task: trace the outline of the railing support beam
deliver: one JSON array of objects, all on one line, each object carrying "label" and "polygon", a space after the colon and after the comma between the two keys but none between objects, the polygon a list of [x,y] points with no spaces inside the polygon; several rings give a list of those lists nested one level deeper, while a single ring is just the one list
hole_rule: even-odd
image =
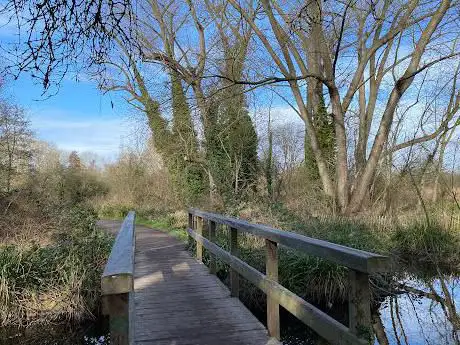
[{"label": "railing support beam", "polygon": [[129,331],[130,322],[129,319],[129,293],[125,293],[121,294],[103,295],[103,304],[104,314],[109,315],[110,343],[112,345],[128,345],[130,336]]},{"label": "railing support beam", "polygon": [[[215,243],[216,239],[216,222],[212,221],[209,221],[209,240],[214,243]],[[215,254],[211,253],[210,254],[210,273],[215,275],[217,271],[217,265],[216,258]]]},{"label": "railing support beam", "polygon": [[[231,296],[234,297],[239,297],[239,274],[234,268],[230,267],[230,280]],[[230,231],[230,253],[234,256],[238,257],[238,232],[236,228],[231,227],[229,233]]]},{"label": "railing support beam", "polygon": [[[230,283],[231,296],[239,298],[239,274],[267,294],[267,326],[270,337],[280,339],[280,318],[279,313],[280,305],[332,344],[349,345],[364,345],[372,343],[373,336],[371,318],[371,293],[369,283],[369,274],[387,272],[391,270],[391,263],[388,257],[281,230],[258,224],[252,224],[246,221],[189,208],[189,212],[195,218],[201,217],[209,221],[209,241],[203,234],[202,226],[195,229],[189,226],[188,233],[197,243],[197,247],[204,247],[210,254],[210,272],[215,273],[216,258],[230,266]],[[279,284],[278,269],[279,260],[278,245],[286,246],[349,268],[349,328]],[[243,261],[239,258],[238,237],[238,232],[251,234],[265,239],[266,255],[266,275],[260,272]],[[226,251],[215,244],[215,230],[218,225],[229,227],[229,242],[230,252]]]},{"label": "railing support beam", "polygon": [[[194,223],[194,216],[193,214],[189,212],[188,215],[188,227],[191,229],[195,230]],[[193,243],[193,240],[191,236],[188,236],[188,246],[190,249]]]},{"label": "railing support beam", "polygon": [[349,272],[349,325],[350,331],[357,335],[359,337],[365,339],[371,339],[372,335],[371,322],[371,312],[370,308],[371,302],[371,296],[369,282],[369,276],[368,274],[350,269]]},{"label": "railing support beam", "polygon": [[[203,234],[203,218],[199,217],[196,217],[196,230],[198,234],[202,236]],[[196,245],[196,254],[197,260],[201,261],[202,263],[203,259],[203,248],[202,244],[197,242]]]},{"label": "railing support beam", "polygon": [[110,343],[113,345],[129,345],[132,335],[132,324],[130,318],[130,306],[133,302],[134,278],[135,226],[135,213],[130,211],[124,221],[118,234],[101,278],[101,292],[103,299],[103,314],[109,315],[110,333]]},{"label": "railing support beam", "polygon": [[[267,292],[267,324],[268,332],[270,336],[280,340],[280,326],[279,305],[276,299],[273,298],[271,292]],[[265,240],[266,248],[266,274],[267,278],[275,282],[278,282],[278,256],[277,243],[269,240]]]}]

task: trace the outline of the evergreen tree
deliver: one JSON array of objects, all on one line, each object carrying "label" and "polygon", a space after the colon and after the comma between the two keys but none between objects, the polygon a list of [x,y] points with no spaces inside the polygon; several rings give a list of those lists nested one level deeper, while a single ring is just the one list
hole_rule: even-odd
[{"label": "evergreen tree", "polygon": [[[256,132],[248,112],[243,87],[239,85],[233,85],[229,82],[224,80],[219,86],[221,90],[217,94],[213,101],[208,119],[209,125],[205,134],[206,144],[206,156],[209,167],[219,193],[223,198],[225,202],[237,202],[243,198],[249,187],[254,186],[257,177],[258,163],[257,148],[258,140]],[[222,68],[227,76],[232,79],[239,79],[243,76],[245,58],[247,53],[250,36],[242,36],[231,42],[222,30],[221,34],[224,56]]]},{"label": "evergreen tree", "polygon": [[268,137],[268,144],[267,155],[266,155],[264,164],[265,170],[265,175],[267,186],[267,190],[268,196],[270,200],[273,200],[273,178],[274,173],[273,150],[273,134],[271,128],[271,120],[269,116]]},{"label": "evergreen tree", "polygon": [[144,98],[143,102],[148,119],[149,125],[152,131],[154,145],[162,156],[177,190],[187,203],[193,203],[202,195],[205,190],[206,181],[203,169],[199,163],[199,157],[198,146],[195,132],[191,117],[191,113],[180,78],[173,72],[170,74],[171,80],[172,120],[172,128],[169,127],[166,119],[162,116],[159,103],[148,96]]},{"label": "evergreen tree", "polygon": [[151,99],[150,96],[144,96],[143,102],[145,111],[152,134],[154,145],[160,154],[165,158],[169,155],[169,147],[168,145],[171,139],[171,134],[167,127],[167,122],[162,116],[159,103],[155,100]]},{"label": "evergreen tree", "polygon": [[225,202],[237,202],[244,196],[244,192],[255,183],[258,168],[257,145],[258,141],[256,132],[246,107],[242,88],[230,87],[219,94],[212,106],[208,118],[208,128],[205,134],[206,144],[206,158],[219,193],[223,198]]}]

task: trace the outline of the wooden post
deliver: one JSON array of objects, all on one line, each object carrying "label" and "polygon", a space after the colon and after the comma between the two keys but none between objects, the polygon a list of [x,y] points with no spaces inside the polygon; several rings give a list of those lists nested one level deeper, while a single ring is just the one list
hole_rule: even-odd
[{"label": "wooden post", "polygon": [[203,225],[202,236],[208,239],[209,239],[209,220],[208,220],[204,218],[203,219]]},{"label": "wooden post", "polygon": [[[216,225],[215,221],[210,221],[209,224],[209,240],[214,243],[215,243],[216,237]],[[217,269],[216,266],[216,257],[215,255],[211,253],[210,258],[210,273],[212,274],[216,274]]]},{"label": "wooden post", "polygon": [[[188,213],[188,227],[193,230],[194,230],[194,217],[192,213]],[[189,234],[188,239],[188,247],[189,249],[192,248],[193,239]]]},{"label": "wooden post", "polygon": [[193,229],[193,215],[192,213],[188,213],[188,227],[192,229]]},{"label": "wooden post", "polygon": [[369,283],[369,274],[349,269],[349,325],[350,331],[354,333],[359,337],[365,339],[372,339],[371,309],[370,311],[371,297]]},{"label": "wooden post", "polygon": [[[201,261],[203,260],[203,248],[202,244],[198,241],[196,243],[196,255],[198,260]],[[198,234],[202,236],[203,234],[203,218],[199,217],[197,217],[196,223],[197,221],[196,231]]]},{"label": "wooden post", "polygon": [[[274,299],[269,291],[267,294],[267,324],[268,332],[270,336],[280,340],[280,326],[279,305]],[[278,282],[278,258],[277,243],[267,239],[265,240],[266,248],[266,276],[271,280]]]},{"label": "wooden post", "polygon": [[120,294],[107,295],[103,296],[103,300],[104,314],[107,314],[109,316],[110,332],[110,345],[129,345],[129,293],[124,293]]},{"label": "wooden post", "polygon": [[[230,282],[231,296],[234,297],[239,297],[239,276],[237,271],[230,267]],[[238,234],[237,229],[233,228],[230,228],[230,253],[235,256],[238,256]]]}]

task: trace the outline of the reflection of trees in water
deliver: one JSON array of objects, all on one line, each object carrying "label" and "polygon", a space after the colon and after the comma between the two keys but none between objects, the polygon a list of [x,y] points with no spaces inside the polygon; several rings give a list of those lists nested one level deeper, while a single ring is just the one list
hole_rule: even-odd
[{"label": "reflection of trees in water", "polygon": [[[420,340],[425,344],[451,344],[460,345],[460,316],[457,311],[455,299],[460,291],[456,290],[458,282],[455,277],[439,274],[438,278],[419,284],[399,283],[395,292],[387,297],[383,307],[373,313],[373,326],[378,345],[400,345],[421,344]],[[422,338],[418,340],[411,338],[414,328],[418,328],[415,331],[418,337]],[[387,319],[382,318],[382,308],[386,309]],[[431,323],[428,329],[427,322]],[[409,305],[410,309],[405,310]]]},{"label": "reflection of trees in water", "polygon": [[389,345],[389,342],[385,332],[385,329],[379,312],[378,310],[372,314],[372,319],[374,332],[377,340],[380,345]]}]

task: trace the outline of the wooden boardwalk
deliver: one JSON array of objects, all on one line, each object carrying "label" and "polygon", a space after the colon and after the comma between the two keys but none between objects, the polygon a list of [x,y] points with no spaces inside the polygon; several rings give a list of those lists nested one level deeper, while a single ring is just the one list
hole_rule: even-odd
[{"label": "wooden boardwalk", "polygon": [[[131,307],[130,316],[133,335],[132,340],[135,344],[146,345],[150,344],[161,345],[231,345],[236,344],[259,345],[278,342],[269,339],[266,329],[244,306],[237,298],[232,298],[228,289],[221,283],[217,277],[209,273],[207,267],[193,258],[185,249],[183,244],[176,239],[165,233],[141,226],[136,226],[136,245],[134,265],[134,303]],[[101,221],[100,225],[116,235],[122,222],[110,221]]]},{"label": "wooden boardwalk", "polygon": [[[391,267],[391,262],[388,257],[273,228],[239,219],[195,209],[189,209],[187,232],[189,239],[196,242],[196,261],[185,249],[184,244],[165,233],[140,226],[135,228],[135,212],[130,210],[120,228],[120,222],[102,222],[100,225],[112,232],[118,234],[101,278],[101,291],[105,314],[109,315],[111,345],[151,344],[164,345],[208,345],[234,345],[239,344],[256,345],[279,344],[280,334],[280,305],[314,331],[323,339],[334,345],[368,345],[373,343],[373,334],[371,312],[372,295],[369,280],[370,275],[388,272]],[[349,323],[345,325],[288,289],[279,283],[279,245],[300,251],[348,268],[348,305]],[[245,278],[265,293],[267,302],[267,330],[238,300],[241,278]],[[240,244],[238,238],[242,232],[265,239],[265,274],[247,263],[238,255]],[[215,275],[217,259],[229,266],[230,292]],[[216,234],[223,229],[228,237],[229,252],[215,243]],[[203,263],[203,248],[209,252],[209,270]]]}]

